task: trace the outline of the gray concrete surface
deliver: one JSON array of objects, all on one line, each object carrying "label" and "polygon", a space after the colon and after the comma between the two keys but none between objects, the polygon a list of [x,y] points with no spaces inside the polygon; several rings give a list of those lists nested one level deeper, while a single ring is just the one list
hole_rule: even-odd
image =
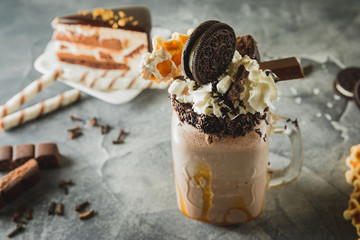
[{"label": "gray concrete surface", "polygon": [[[233,26],[238,35],[252,34],[259,43],[260,51],[264,60],[278,57],[297,56],[302,59],[302,64],[313,63],[315,71],[304,80],[291,81],[280,83],[281,99],[276,105],[275,113],[299,119],[304,141],[304,164],[301,176],[294,184],[268,191],[263,214],[252,222],[230,227],[213,226],[188,219],[181,214],[176,205],[170,143],[170,121],[171,109],[166,90],[146,90],[131,102],[121,105],[111,105],[88,96],[78,103],[7,132],[0,132],[0,145],[55,141],[64,157],[62,169],[44,171],[42,181],[12,204],[0,210],[0,239],[7,239],[6,235],[16,226],[10,220],[15,209],[23,203],[34,206],[34,219],[26,227],[26,231],[15,239],[241,239],[357,239],[355,227],[341,217],[353,187],[346,184],[344,176],[346,169],[344,161],[351,145],[360,143],[359,126],[360,112],[353,102],[334,98],[332,82],[342,63],[346,66],[360,66],[360,2],[356,0],[348,1],[321,0],[303,1],[234,1],[173,1],[150,0],[146,1],[89,1],[1,0],[0,7],[0,103],[4,102],[40,75],[33,67],[33,62],[43,51],[52,34],[50,23],[54,17],[100,6],[107,7],[139,4],[150,7],[154,26],[183,32],[207,19],[219,19]],[[66,129],[75,125],[68,117],[72,114],[89,120],[94,116],[115,127],[109,134],[103,136],[87,122],[84,126],[84,136],[72,141],[68,140]],[[289,156],[287,140],[275,135],[271,141],[271,160],[283,159]],[[86,222],[79,221],[73,207],[84,200],[88,200],[99,215]],[[30,105],[64,91],[69,88],[61,83],[55,83],[26,105]],[[65,203],[65,217],[46,215],[50,201]],[[57,186],[58,180],[72,178],[75,183],[66,197]],[[124,145],[112,145],[111,141],[116,137],[121,126],[130,133]],[[319,89],[319,94],[314,94],[314,89]]]}]

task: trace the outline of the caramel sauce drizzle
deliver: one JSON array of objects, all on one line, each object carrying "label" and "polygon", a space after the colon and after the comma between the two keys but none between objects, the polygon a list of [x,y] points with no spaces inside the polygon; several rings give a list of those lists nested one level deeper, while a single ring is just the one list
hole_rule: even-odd
[{"label": "caramel sauce drizzle", "polygon": [[195,177],[194,175],[195,182],[199,185],[203,192],[203,207],[201,216],[201,220],[205,221],[209,221],[209,214],[212,203],[213,193],[212,194],[211,183],[212,175],[208,164],[204,162],[201,162],[197,167]]}]

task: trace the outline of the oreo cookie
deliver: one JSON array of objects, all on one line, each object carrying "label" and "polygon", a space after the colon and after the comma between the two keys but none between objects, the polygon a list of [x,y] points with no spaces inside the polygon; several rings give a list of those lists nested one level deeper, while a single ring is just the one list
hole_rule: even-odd
[{"label": "oreo cookie", "polygon": [[357,106],[360,108],[360,79],[356,84],[354,88],[354,93],[353,91],[354,96],[354,100]]},{"label": "oreo cookie", "polygon": [[240,54],[242,56],[248,55],[249,57],[258,61],[259,63],[260,61],[260,54],[257,46],[257,42],[255,40],[251,35],[246,35],[242,36],[237,36],[236,39],[236,49]]},{"label": "oreo cookie", "polygon": [[192,79],[201,84],[205,84],[216,80],[219,76],[225,72],[232,60],[235,51],[236,39],[234,30],[228,25],[214,20],[210,20],[203,23],[196,28],[187,41],[184,47],[182,58],[182,63],[185,73],[188,78]]},{"label": "oreo cookie", "polygon": [[346,98],[351,99],[354,97],[354,90],[355,86],[360,80],[360,68],[356,67],[350,67],[340,71],[335,79],[334,84],[334,88],[336,92],[337,93],[341,96]]}]

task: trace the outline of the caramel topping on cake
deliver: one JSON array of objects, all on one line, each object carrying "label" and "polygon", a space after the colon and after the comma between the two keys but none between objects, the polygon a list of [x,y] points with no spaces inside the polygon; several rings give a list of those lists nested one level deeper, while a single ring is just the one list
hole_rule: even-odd
[{"label": "caramel topping on cake", "polygon": [[96,19],[100,17],[102,21],[108,22],[112,27],[113,28],[125,27],[128,22],[132,24],[130,25],[136,26],[138,23],[138,21],[134,21],[134,17],[132,16],[127,17],[127,15],[123,12],[125,11],[116,11],[111,9],[97,8],[91,11],[78,11],[78,15],[86,16],[91,15],[93,20],[98,20]]}]

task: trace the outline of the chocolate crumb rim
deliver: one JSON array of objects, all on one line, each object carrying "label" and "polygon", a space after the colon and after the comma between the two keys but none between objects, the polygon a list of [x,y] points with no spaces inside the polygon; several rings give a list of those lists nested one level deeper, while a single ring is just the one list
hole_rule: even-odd
[{"label": "chocolate crumb rim", "polygon": [[171,100],[173,108],[176,111],[180,121],[183,123],[185,122],[191,125],[203,133],[221,138],[227,136],[237,137],[240,136],[245,136],[245,134],[255,131],[260,135],[260,131],[256,128],[261,124],[261,120],[265,120],[265,124],[269,125],[267,118],[269,109],[268,107],[264,109],[264,113],[262,115],[260,112],[243,114],[238,115],[235,119],[231,120],[228,117],[220,118],[203,114],[196,113],[192,108],[192,104],[188,103],[181,103],[177,100],[175,96],[169,96]]}]

